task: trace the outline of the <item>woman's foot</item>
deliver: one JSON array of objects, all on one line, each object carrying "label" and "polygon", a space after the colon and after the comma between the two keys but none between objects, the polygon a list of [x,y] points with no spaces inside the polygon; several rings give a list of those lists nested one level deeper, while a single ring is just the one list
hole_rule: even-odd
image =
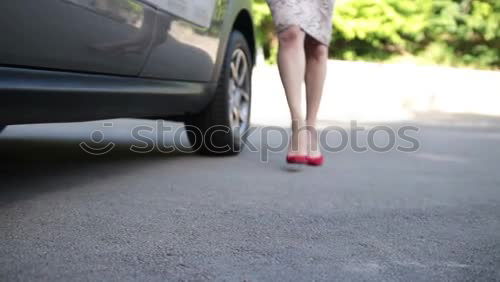
[{"label": "woman's foot", "polygon": [[307,164],[313,166],[319,166],[323,165],[324,161],[324,158],[321,152],[319,141],[319,136],[315,123],[312,123],[308,122],[307,124],[308,142],[307,150],[307,154],[306,161],[307,159]]},{"label": "woman's foot", "polygon": [[286,160],[288,164],[307,164],[307,133],[304,129],[304,123],[299,120],[293,120],[291,128],[291,136],[287,155]]},{"label": "woman's foot", "polygon": [[324,158],[321,154],[321,156],[314,157],[306,156],[306,161],[308,165],[313,166],[322,166],[324,163]]},{"label": "woman's foot", "polygon": [[307,146],[307,142],[308,134],[306,129],[305,131],[304,121],[294,120],[291,127],[291,136],[287,156],[306,156],[308,153]]},{"label": "woman's foot", "polygon": [[304,155],[287,155],[286,160],[288,164],[308,164],[308,157]]}]

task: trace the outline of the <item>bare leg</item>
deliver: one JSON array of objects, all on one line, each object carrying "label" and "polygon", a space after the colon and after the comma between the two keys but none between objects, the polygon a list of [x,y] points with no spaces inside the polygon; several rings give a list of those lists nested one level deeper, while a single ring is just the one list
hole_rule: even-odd
[{"label": "bare leg", "polygon": [[289,154],[296,155],[305,155],[307,152],[307,132],[301,129],[304,124],[304,119],[301,110],[301,88],[305,73],[305,60],[304,43],[305,33],[297,26],[292,26],[278,34],[279,41],[278,62],[278,66],[280,73],[281,79],[286,95],[290,111],[292,122],[292,136],[289,150]]},{"label": "bare leg", "polygon": [[318,142],[318,135],[316,129],[317,116],[319,109],[323,91],[327,68],[328,48],[327,46],[320,43],[311,37],[307,36],[305,40],[306,68],[305,78],[306,86],[306,100],[307,104],[306,125],[310,134],[309,133],[309,138],[308,154],[311,156],[319,156],[321,154]]}]

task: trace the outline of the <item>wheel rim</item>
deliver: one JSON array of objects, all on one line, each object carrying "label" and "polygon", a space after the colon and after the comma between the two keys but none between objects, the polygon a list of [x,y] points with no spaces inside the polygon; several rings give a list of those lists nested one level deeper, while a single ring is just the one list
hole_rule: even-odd
[{"label": "wheel rim", "polygon": [[250,89],[250,76],[249,74],[250,70],[248,60],[243,50],[238,48],[233,52],[231,62],[230,69],[231,73],[229,83],[229,110],[230,122],[233,132],[238,133],[242,135],[249,125],[249,119],[251,98]]}]

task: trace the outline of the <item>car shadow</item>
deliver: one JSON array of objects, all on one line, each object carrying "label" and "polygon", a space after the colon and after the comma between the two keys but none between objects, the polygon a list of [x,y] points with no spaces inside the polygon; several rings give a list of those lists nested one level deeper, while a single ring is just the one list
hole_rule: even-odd
[{"label": "car shadow", "polygon": [[125,174],[131,170],[144,168],[157,162],[174,162],[180,158],[199,158],[199,156],[177,144],[174,136],[166,135],[164,140],[165,146],[177,145],[168,151],[157,148],[153,148],[146,153],[138,153],[131,150],[131,146],[138,142],[125,134],[131,126],[127,122],[119,121],[126,124],[114,126],[117,133],[106,138],[106,142],[111,142],[115,145],[111,151],[102,155],[89,154],[80,147],[81,142],[88,141],[87,133],[92,132],[97,123],[66,124],[62,126],[54,124],[48,125],[34,125],[10,126],[0,136],[0,175],[1,179],[0,190],[0,206],[20,200],[27,199],[36,195],[60,189],[72,189],[85,184],[96,179]]}]

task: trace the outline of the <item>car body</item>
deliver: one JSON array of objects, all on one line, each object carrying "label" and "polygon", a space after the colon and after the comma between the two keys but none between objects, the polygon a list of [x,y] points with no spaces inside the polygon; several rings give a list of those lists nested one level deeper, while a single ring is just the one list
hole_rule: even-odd
[{"label": "car body", "polygon": [[181,120],[198,115],[194,120],[199,120],[201,113],[206,110],[214,100],[223,75],[224,64],[231,68],[231,58],[228,50],[231,39],[235,32],[245,41],[245,57],[249,65],[249,79],[255,59],[255,42],[251,11],[251,0],[50,0],[44,1],[17,0],[1,2],[0,31],[3,35],[0,51],[0,125],[28,123],[65,122],[127,117],[154,118]]}]

